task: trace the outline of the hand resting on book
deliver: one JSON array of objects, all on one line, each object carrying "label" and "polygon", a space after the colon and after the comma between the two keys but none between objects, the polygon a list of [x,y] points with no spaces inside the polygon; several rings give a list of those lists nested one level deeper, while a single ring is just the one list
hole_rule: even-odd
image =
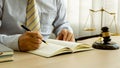
[{"label": "hand resting on book", "polygon": [[59,34],[56,39],[59,40],[69,41],[73,41],[74,43],[75,39],[73,33],[72,33],[66,29],[63,29]]}]

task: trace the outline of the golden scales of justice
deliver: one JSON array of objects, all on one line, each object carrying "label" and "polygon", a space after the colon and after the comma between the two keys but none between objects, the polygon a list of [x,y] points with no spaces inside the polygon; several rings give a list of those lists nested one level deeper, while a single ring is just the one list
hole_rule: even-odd
[{"label": "golden scales of justice", "polygon": [[[109,33],[113,36],[119,36],[120,34],[119,34],[117,25],[116,20],[116,13],[112,13],[107,11],[103,8],[99,9],[101,10],[96,10],[90,9],[90,14],[89,14],[85,23],[85,25],[83,29],[85,31],[91,31],[91,32],[96,30],[95,25],[94,26],[95,22],[94,24],[93,14],[99,12],[101,12],[101,29],[103,25],[103,13],[106,12],[106,13],[111,15],[113,18],[111,23],[110,24],[109,28],[111,28],[112,25],[115,24],[115,33]],[[90,22],[91,27],[87,27],[87,24],[90,17],[91,17],[91,24]]]}]

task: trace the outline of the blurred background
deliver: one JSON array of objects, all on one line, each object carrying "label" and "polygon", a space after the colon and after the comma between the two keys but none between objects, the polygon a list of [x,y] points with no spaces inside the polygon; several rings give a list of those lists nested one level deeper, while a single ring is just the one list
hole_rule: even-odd
[{"label": "blurred background", "polygon": [[[120,33],[120,0],[64,0],[65,2],[66,7],[67,11],[67,19],[70,23],[74,31],[75,37],[77,38],[85,36],[93,35],[101,33],[101,27],[106,26],[110,27],[109,28],[109,31],[113,33]],[[95,28],[92,30],[85,30],[88,28]]]}]

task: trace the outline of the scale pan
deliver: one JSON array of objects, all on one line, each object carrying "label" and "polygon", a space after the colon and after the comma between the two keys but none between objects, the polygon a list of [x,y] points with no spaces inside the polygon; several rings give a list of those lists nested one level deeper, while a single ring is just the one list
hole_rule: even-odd
[{"label": "scale pan", "polygon": [[84,31],[95,31],[97,29],[93,28],[88,28],[84,29]]},{"label": "scale pan", "polygon": [[113,36],[120,36],[120,34],[118,33],[110,33],[112,37]]}]

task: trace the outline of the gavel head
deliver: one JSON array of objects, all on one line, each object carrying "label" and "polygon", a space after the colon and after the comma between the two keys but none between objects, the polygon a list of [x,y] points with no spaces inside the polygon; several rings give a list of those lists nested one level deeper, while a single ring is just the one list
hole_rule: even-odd
[{"label": "gavel head", "polygon": [[101,31],[102,29],[102,32],[109,32],[108,29],[110,28],[106,27],[102,27]]}]

